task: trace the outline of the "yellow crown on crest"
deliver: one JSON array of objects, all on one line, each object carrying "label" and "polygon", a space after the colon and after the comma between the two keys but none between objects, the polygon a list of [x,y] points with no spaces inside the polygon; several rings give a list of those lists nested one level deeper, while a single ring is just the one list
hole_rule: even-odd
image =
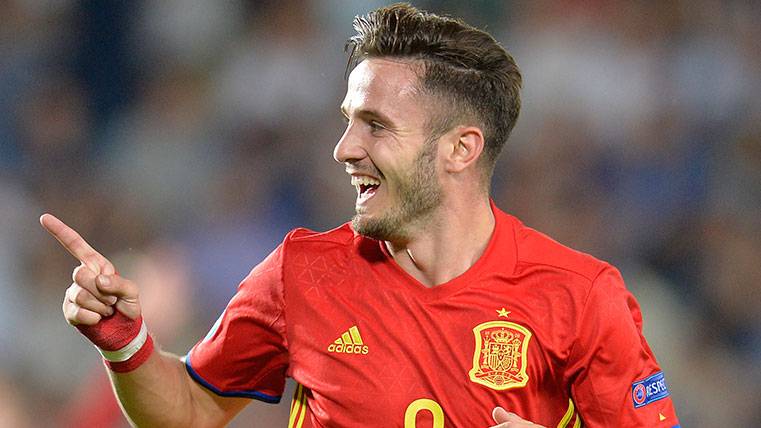
[{"label": "yellow crown on crest", "polygon": [[491,338],[494,342],[501,343],[509,343],[514,336],[513,333],[503,328],[490,334]]}]

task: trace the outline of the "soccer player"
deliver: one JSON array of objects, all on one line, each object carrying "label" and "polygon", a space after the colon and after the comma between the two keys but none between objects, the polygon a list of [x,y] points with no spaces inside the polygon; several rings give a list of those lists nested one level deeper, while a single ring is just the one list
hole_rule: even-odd
[{"label": "soccer player", "polygon": [[157,350],[142,319],[137,285],[116,273],[116,268],[66,225],[47,213],[40,222],[80,262],[62,305],[65,318],[95,344],[103,355],[117,395],[128,418],[138,426],[217,426],[226,423],[252,399],[279,402],[287,376],[299,383],[291,405],[290,427],[529,427],[670,427],[679,426],[664,376],[641,332],[642,315],[614,266],[566,248],[497,208],[488,195],[494,163],[519,114],[521,75],[511,56],[488,34],[457,20],[441,17],[402,4],[379,9],[354,20],[355,35],[349,40],[348,89],[340,109],[348,125],[334,149],[334,158],[344,166],[356,191],[356,214],[351,222],[324,234],[297,228],[245,278],[212,330],[182,358]]}]

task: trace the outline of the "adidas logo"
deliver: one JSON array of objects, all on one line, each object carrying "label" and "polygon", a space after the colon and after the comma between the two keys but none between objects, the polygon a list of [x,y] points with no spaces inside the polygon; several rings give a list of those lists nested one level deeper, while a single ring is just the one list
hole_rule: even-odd
[{"label": "adidas logo", "polygon": [[369,350],[368,346],[363,343],[362,339],[357,326],[355,325],[345,332],[331,344],[329,345],[328,350],[330,352],[350,354],[368,354]]}]

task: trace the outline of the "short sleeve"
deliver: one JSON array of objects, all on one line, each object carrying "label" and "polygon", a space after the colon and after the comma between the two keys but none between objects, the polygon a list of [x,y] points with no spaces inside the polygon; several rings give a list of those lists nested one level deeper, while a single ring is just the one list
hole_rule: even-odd
[{"label": "short sleeve", "polygon": [[571,386],[571,393],[584,425],[588,427],[678,427],[679,423],[668,390],[665,377],[658,365],[642,333],[642,316],[638,303],[626,288],[618,271],[611,267],[606,267],[595,280],[590,291],[577,327],[577,339],[572,348],[566,374]]},{"label": "short sleeve", "polygon": [[255,398],[266,402],[278,403],[283,392],[288,361],[288,354],[285,323],[282,275],[283,249],[282,244],[256,267],[251,272],[240,284],[236,293],[205,338],[198,342],[184,358],[187,371],[196,381],[218,395],[225,396]]}]

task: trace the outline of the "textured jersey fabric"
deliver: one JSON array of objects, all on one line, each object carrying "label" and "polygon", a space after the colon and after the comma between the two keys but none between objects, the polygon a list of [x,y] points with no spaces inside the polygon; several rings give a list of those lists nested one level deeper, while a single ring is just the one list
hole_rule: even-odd
[{"label": "textured jersey fabric", "polygon": [[428,289],[399,267],[381,243],[354,233],[348,224],[323,234],[298,228],[244,279],[214,328],[186,356],[187,371],[200,383],[220,395],[250,397],[272,402],[278,402],[287,376],[299,383],[293,400],[290,427],[485,427],[493,425],[491,410],[498,405],[542,426],[637,427],[673,427],[679,424],[660,369],[642,334],[642,314],[615,267],[568,248],[531,229],[492,205],[497,224],[484,254],[468,271],[444,284]]}]

